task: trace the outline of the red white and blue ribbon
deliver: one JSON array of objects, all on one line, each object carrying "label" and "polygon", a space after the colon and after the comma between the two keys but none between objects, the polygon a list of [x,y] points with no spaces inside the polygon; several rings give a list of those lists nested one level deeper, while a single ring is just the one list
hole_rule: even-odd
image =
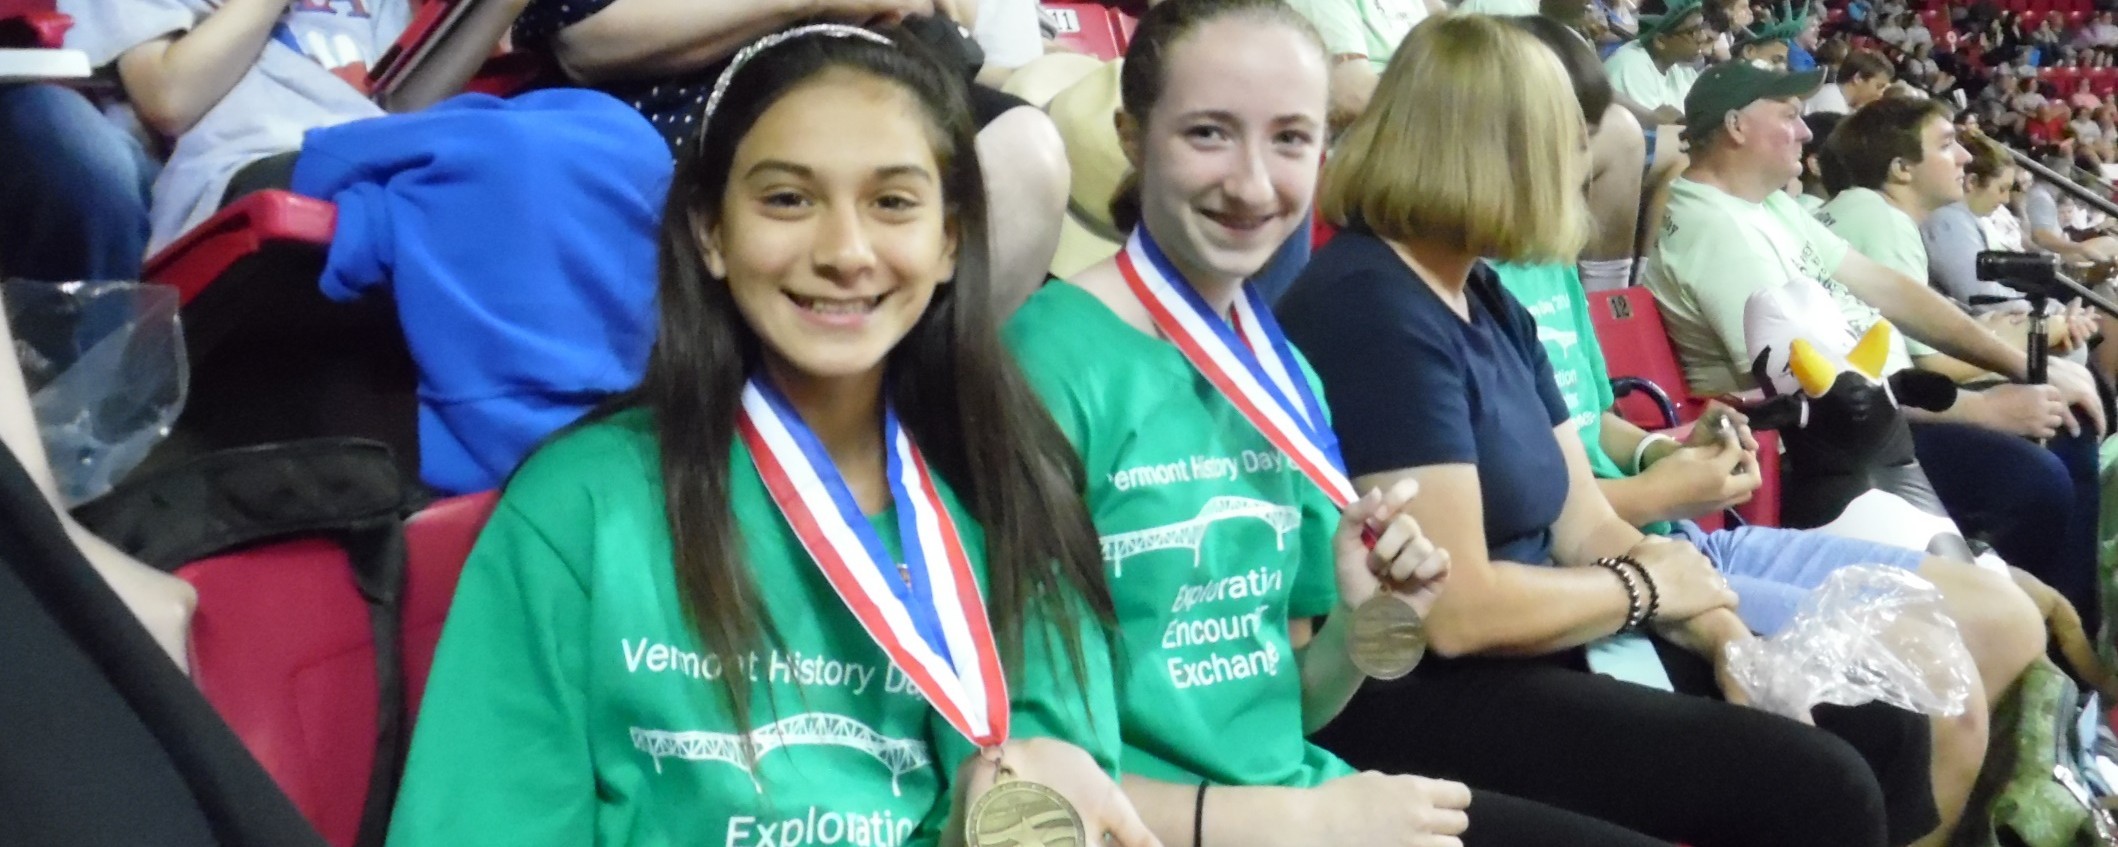
[{"label": "red white and blue ribbon", "polygon": [[886,467],[904,554],[902,573],[865,516],[821,442],[769,380],[754,376],[746,385],[738,429],[773,500],[799,540],[870,636],[952,726],[981,748],[994,747],[1008,739],[1010,714],[1007,688],[980,589],[954,521],[937,488],[930,469],[892,410],[885,409]]},{"label": "red white and blue ribbon", "polygon": [[1344,469],[1336,437],[1323,413],[1322,404],[1297,366],[1291,347],[1259,294],[1247,282],[1232,309],[1232,321],[1222,319],[1170,263],[1143,226],[1135,229],[1117,260],[1119,271],[1161,332],[1178,347],[1187,360],[1235,406],[1241,414],[1343,510],[1354,500],[1354,491]]}]

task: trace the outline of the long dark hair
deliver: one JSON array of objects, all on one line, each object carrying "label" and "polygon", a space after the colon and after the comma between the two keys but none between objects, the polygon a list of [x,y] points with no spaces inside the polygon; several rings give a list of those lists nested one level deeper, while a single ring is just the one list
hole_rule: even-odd
[{"label": "long dark hair", "polygon": [[[1121,108],[1143,132],[1150,112],[1161,97],[1167,75],[1167,57],[1177,44],[1201,27],[1222,17],[1238,16],[1288,26],[1305,35],[1322,54],[1325,45],[1312,23],[1301,13],[1282,0],[1168,0],[1152,7],[1142,16],[1130,42],[1120,72]],[[1136,167],[1125,176],[1109,204],[1109,214],[1118,233],[1129,233],[1139,222],[1141,213],[1140,176]]]},{"label": "long dark hair", "polygon": [[[677,590],[704,646],[730,661],[779,638],[750,574],[731,504],[732,452],[744,381],[760,367],[760,341],[740,316],[726,282],[706,269],[701,238],[718,219],[738,144],[764,112],[794,88],[836,68],[894,82],[915,99],[933,140],[943,193],[958,236],[958,272],[952,284],[938,287],[925,313],[889,356],[884,393],[935,472],[955,490],[986,533],[988,606],[1005,661],[1013,665],[1022,654],[1026,620],[1042,617],[1062,633],[1074,632],[1082,608],[1107,629],[1115,618],[1097,537],[1083,503],[1084,480],[1071,447],[1001,343],[985,259],[987,224],[983,178],[974,154],[974,132],[965,86],[901,28],[877,28],[894,46],[848,37],[801,37],[764,51],[739,70],[702,136],[680,153],[659,236],[659,333],[642,381],[621,405],[647,408],[657,438]],[[750,726],[746,674],[723,674],[725,692],[739,725]],[[1065,644],[1078,678],[1084,666],[1077,639]]]}]

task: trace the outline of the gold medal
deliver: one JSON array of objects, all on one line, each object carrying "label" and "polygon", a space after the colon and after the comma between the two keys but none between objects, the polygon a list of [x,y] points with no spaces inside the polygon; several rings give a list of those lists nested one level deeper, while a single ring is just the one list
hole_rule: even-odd
[{"label": "gold medal", "polygon": [[1350,660],[1356,668],[1369,677],[1385,680],[1399,679],[1410,673],[1423,658],[1427,645],[1422,619],[1410,605],[1384,591],[1379,591],[1353,611],[1348,646]]},{"label": "gold medal", "polygon": [[966,816],[967,840],[970,847],[1087,847],[1088,842],[1082,818],[1071,804],[1057,792],[1039,783],[1015,779],[1006,766],[1000,766],[996,783],[972,804]]}]

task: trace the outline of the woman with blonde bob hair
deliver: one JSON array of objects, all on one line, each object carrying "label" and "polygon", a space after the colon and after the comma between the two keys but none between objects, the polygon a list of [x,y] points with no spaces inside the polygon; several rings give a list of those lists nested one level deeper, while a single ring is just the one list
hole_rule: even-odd
[{"label": "woman with blonde bob hair", "polygon": [[[1581,187],[1588,177],[1587,128],[1567,74],[1547,48],[1535,38],[1512,34],[1498,20],[1483,18],[1414,30],[1387,69],[1407,82],[1397,98],[1376,100],[1345,132],[1324,174],[1318,211],[1333,222],[1364,221],[1372,234],[1395,242],[1414,235],[1464,246],[1472,255],[1530,262],[1572,261],[1589,236],[1590,222]],[[1453,39],[1446,34],[1456,30],[1490,36]],[[1452,131],[1434,132],[1438,118]]]},{"label": "woman with blonde bob hair", "polygon": [[1317,738],[1356,767],[1434,775],[1587,814],[1647,835],[1701,847],[1880,847],[1912,843],[1938,826],[1927,770],[1932,742],[1921,717],[1885,706],[1819,707],[1809,725],[1744,707],[1721,673],[1722,647],[1751,635],[1734,612],[1737,597],[1707,559],[1690,544],[1646,536],[1616,515],[1596,484],[1529,311],[1502,287],[1485,260],[1525,263],[1572,262],[1589,229],[1581,189],[1587,165],[1586,125],[1560,58],[1533,36],[1495,18],[1454,15],[1420,24],[1395,55],[1367,112],[1351,128],[1327,167],[1321,212],[1343,228],[1278,305],[1278,319],[1319,375],[1356,492],[1417,482],[1421,492],[1405,509],[1452,561],[1450,584],[1424,620],[1432,655],[1402,684],[1370,682]]}]

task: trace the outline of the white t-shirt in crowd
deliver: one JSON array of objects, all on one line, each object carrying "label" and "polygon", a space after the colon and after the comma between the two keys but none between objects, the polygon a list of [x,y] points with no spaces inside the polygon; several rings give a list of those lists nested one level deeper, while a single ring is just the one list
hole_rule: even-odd
[{"label": "white t-shirt in crowd", "polygon": [[1038,21],[1038,3],[1034,0],[980,0],[972,35],[984,53],[988,65],[1005,68],[1018,68],[1043,55],[1043,43]]},{"label": "white t-shirt in crowd", "polygon": [[[371,65],[406,28],[411,7],[408,0],[292,0],[258,58],[232,89],[177,141],[152,190],[150,251],[159,250],[216,210],[230,178],[243,166],[262,157],[300,149],[305,131],[383,114],[379,107],[330,69],[353,64]],[[110,65],[129,49],[160,37],[191,30],[222,4],[216,0],[59,0],[59,10],[74,18],[65,46],[84,51],[96,68]]]},{"label": "white t-shirt in crowd", "polygon": [[1839,114],[1851,114],[1852,108],[1837,84],[1827,84],[1805,102],[1804,114],[1834,113]]},{"label": "white t-shirt in crowd", "polygon": [[1646,109],[1653,110],[1667,106],[1681,111],[1684,107],[1684,99],[1699,75],[1698,69],[1683,63],[1673,65],[1666,72],[1658,68],[1645,46],[1637,40],[1623,45],[1605,60],[1605,68],[1613,88]]}]

